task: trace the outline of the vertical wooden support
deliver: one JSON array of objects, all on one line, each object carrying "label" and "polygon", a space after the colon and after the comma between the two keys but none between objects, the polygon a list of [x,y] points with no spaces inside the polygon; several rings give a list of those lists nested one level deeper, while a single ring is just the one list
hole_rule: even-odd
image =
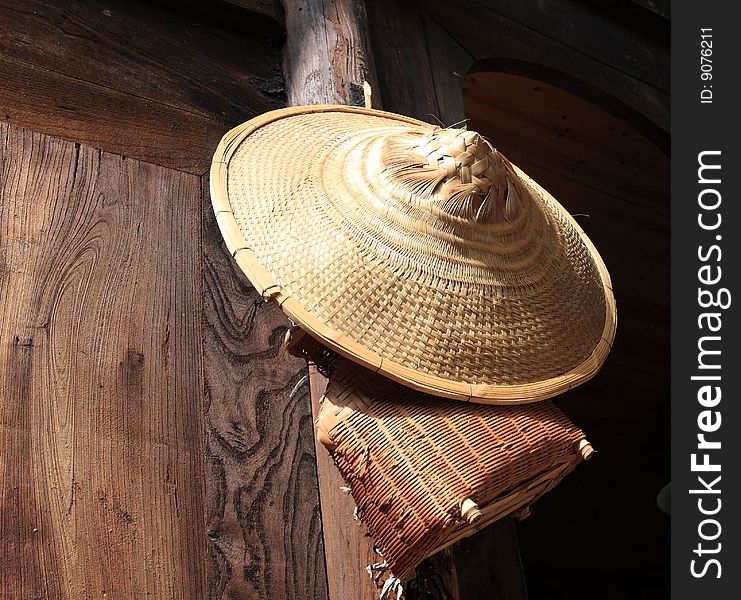
[{"label": "vertical wooden support", "polygon": [[287,34],[284,61],[288,105],[333,104],[365,105],[364,82],[368,83],[374,95],[373,106],[380,106],[380,97],[372,52],[370,48],[364,0],[284,0]]},{"label": "vertical wooden support", "polygon": [[207,180],[203,184],[203,366],[206,437],[205,509],[209,549],[207,578],[209,599],[275,598],[298,600],[322,600],[327,597],[325,571],[315,472],[312,426],[305,362],[288,355],[282,342],[289,321],[273,303],[265,303],[236,265],[224,246],[210,202]]},{"label": "vertical wooden support", "polygon": [[[416,4],[395,0],[368,3],[368,13],[363,0],[285,0],[287,38],[284,63],[288,101],[292,105],[333,103],[364,105],[363,86],[367,81],[372,91],[372,106],[447,125],[463,120],[463,78],[474,59],[438,24],[424,14]],[[527,597],[514,527],[511,520],[507,519],[424,562],[419,568],[416,579],[407,585],[407,598],[433,598],[459,600],[494,598],[523,599]],[[340,489],[344,484],[325,449],[317,444],[317,461],[329,600],[352,598],[362,600],[376,598],[379,592],[365,575],[365,566],[381,560],[373,551],[371,541],[359,523],[353,521],[354,502]],[[312,409],[315,416],[327,381],[314,369],[310,369]],[[376,66],[384,78],[377,79]]]},{"label": "vertical wooden support", "polygon": [[[287,96],[289,105],[326,104],[365,105],[365,82],[372,89],[374,107],[381,103],[368,35],[364,2],[360,0],[284,0],[287,35],[284,60]],[[353,520],[354,504],[352,498],[340,489],[344,484],[327,451],[317,442],[316,454],[329,598],[338,600],[353,599],[362,600],[376,598],[378,593],[365,571],[366,566],[381,559],[372,551],[372,543],[359,523]],[[326,380],[314,369],[309,369],[313,414],[316,419],[319,401],[326,386]]]}]

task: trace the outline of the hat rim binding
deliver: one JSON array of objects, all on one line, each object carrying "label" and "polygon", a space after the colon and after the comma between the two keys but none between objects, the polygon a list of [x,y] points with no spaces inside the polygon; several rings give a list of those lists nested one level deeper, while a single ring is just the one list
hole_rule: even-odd
[{"label": "hat rim binding", "polygon": [[451,380],[419,371],[385,358],[339,331],[326,325],[307,310],[276,281],[260,263],[237,225],[228,196],[228,164],[231,157],[244,139],[261,127],[286,117],[312,113],[339,112],[366,114],[424,127],[432,127],[429,123],[381,110],[339,105],[311,105],[285,108],[267,112],[235,127],[224,135],[215,152],[210,171],[210,192],[216,220],[227,247],[237,264],[264,299],[275,301],[289,318],[322,343],[346,358],[415,390],[451,399],[501,405],[536,402],[556,396],[591,379],[602,367],[611,349],[617,325],[616,307],[609,274],[599,253],[581,227],[559,202],[548,194],[555,207],[580,236],[595,263],[601,279],[605,302],[605,322],[600,338],[589,356],[581,363],[565,373],[540,381],[516,384],[474,384]]}]

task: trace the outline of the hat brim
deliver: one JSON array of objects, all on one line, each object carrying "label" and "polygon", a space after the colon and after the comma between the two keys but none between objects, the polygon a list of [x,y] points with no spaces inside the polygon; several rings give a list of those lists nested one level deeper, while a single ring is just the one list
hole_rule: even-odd
[{"label": "hat brim", "polygon": [[254,251],[252,242],[245,237],[245,227],[238,224],[229,192],[230,162],[238,148],[259,129],[282,119],[313,113],[341,113],[371,115],[403,124],[432,127],[426,123],[391,113],[355,107],[335,106],[289,107],[264,114],[231,130],[224,136],[215,153],[211,171],[211,195],[216,217],[227,247],[240,267],[264,298],[274,300],[290,318],[327,346],[349,359],[418,391],[459,400],[496,404],[528,403],[550,398],[578,385],[593,377],[601,367],[610,351],[616,328],[616,311],[609,275],[599,254],[581,228],[562,206],[520,170],[515,169],[522,182],[548,199],[548,209],[578,237],[600,281],[599,299],[603,315],[589,315],[592,320],[598,319],[603,326],[591,336],[590,348],[579,349],[586,355],[575,364],[569,364],[558,373],[545,377],[538,376],[532,381],[514,383],[488,382],[485,374],[477,381],[439,375],[379,352],[367,343],[319,317],[306,300],[302,300],[266,267],[266,260]]}]

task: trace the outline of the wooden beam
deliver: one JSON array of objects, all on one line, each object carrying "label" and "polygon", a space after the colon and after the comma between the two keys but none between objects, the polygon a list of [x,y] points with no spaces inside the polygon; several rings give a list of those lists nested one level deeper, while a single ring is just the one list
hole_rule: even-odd
[{"label": "wooden beam", "polygon": [[[471,55],[433,21],[425,17],[416,6],[400,1],[369,2],[367,8],[362,0],[305,1],[287,0],[285,4],[287,35],[285,62],[286,89],[289,103],[294,105],[323,103],[362,104],[359,91],[366,80],[373,90],[373,106],[448,125],[463,119],[463,78],[473,61]],[[462,545],[444,551],[420,564],[415,580],[407,583],[407,599],[434,598],[456,600],[472,600],[485,597],[523,599],[526,594],[514,527],[509,518],[482,531]],[[345,485],[325,449],[317,443],[317,465],[329,596],[330,600],[372,600],[379,592],[366,576],[365,567],[379,559],[364,528],[352,519],[354,505],[352,498],[339,489]],[[314,370],[310,370],[313,412],[317,414],[319,400],[326,386],[326,380]],[[491,561],[491,548],[498,548],[497,560]],[[458,576],[457,567],[465,574],[462,582]],[[384,75],[377,80],[374,66]],[[464,548],[487,549],[473,552]]]},{"label": "wooden beam", "polygon": [[37,0],[0,1],[0,120],[136,159],[199,175],[208,170],[215,146],[229,128],[252,117],[283,104],[283,82],[280,70],[280,49],[135,0],[109,0],[103,5],[94,0],[79,0],[65,5]]},{"label": "wooden beam", "polygon": [[368,83],[374,94],[373,104],[380,106],[381,102],[373,57],[370,47],[364,0],[286,0],[284,4],[287,33],[284,64],[288,105],[333,104],[365,105],[364,82]]}]

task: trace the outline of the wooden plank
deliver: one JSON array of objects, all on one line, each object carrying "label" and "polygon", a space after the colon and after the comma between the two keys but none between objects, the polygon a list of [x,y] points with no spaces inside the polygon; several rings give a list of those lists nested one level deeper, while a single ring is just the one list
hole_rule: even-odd
[{"label": "wooden plank", "polygon": [[227,127],[217,120],[203,117],[154,102],[141,101],[124,92],[102,89],[98,86],[37,67],[18,67],[17,63],[0,55],[0,79],[4,84],[0,89],[0,113],[6,122],[32,127],[52,135],[82,142],[93,147],[120,153],[132,158],[199,175],[208,168],[213,151]]},{"label": "wooden plank", "polygon": [[[524,3],[516,3],[500,0],[471,0],[475,3],[523,27],[573,50],[628,76],[670,94],[670,57],[668,44],[653,35],[645,34],[635,22],[626,22],[611,15],[610,11],[578,0],[554,0],[536,5]],[[664,20],[664,30],[668,33],[668,22]]]},{"label": "wooden plank", "polygon": [[0,595],[4,598],[205,597],[206,577],[202,558],[205,552],[201,354],[198,321],[200,266],[200,180],[196,177],[112,155],[0,124],[2,155],[0,186],[0,362],[4,372],[0,382],[0,522]]},{"label": "wooden plank", "polygon": [[438,124],[443,120],[438,102],[423,24],[423,13],[416,2],[383,1],[371,0],[367,2],[368,20],[370,39],[378,70],[384,76],[379,80],[384,109],[416,118],[428,122]]},{"label": "wooden plank", "polygon": [[63,6],[36,0],[0,1],[0,75],[4,84],[0,90],[0,119],[146,161],[198,174],[206,172],[214,148],[227,128],[283,103],[283,88],[278,49],[143,3],[114,0],[103,7],[92,0],[86,0]]},{"label": "wooden plank", "polygon": [[327,585],[322,542],[307,372],[304,362],[287,354],[282,341],[289,321],[275,305],[263,302],[224,247],[209,199],[207,181],[203,185],[203,329],[207,438],[206,505],[209,541],[209,598],[295,598],[316,599],[327,598]]},{"label": "wooden plank", "polygon": [[598,0],[587,0],[587,3],[595,7],[606,14],[630,24],[635,28],[666,42],[670,42],[671,26],[671,0],[628,0],[612,3],[605,3]]},{"label": "wooden plank", "polygon": [[364,82],[368,83],[374,96],[372,104],[380,106],[382,93],[377,82],[373,53],[369,51],[369,43],[364,2],[348,0],[286,0],[284,4],[288,35],[285,50],[284,67],[288,105],[317,104],[343,104],[365,106]]},{"label": "wooden plank", "polygon": [[233,6],[238,9],[265,15],[277,20],[282,17],[281,10],[281,3],[274,0],[205,0],[206,5],[213,5],[221,2],[225,4]]},{"label": "wooden plank", "polygon": [[[439,0],[425,0],[424,9],[451,36],[477,60],[471,71],[497,71],[533,77],[566,89],[599,105],[659,143],[668,148],[669,114],[669,95],[664,91],[640,81],[569,47],[512,21],[470,0],[453,4]],[[486,23],[488,27],[481,27],[480,23]]]},{"label": "wooden plank", "polygon": [[465,112],[463,100],[463,84],[466,74],[474,64],[474,58],[447,33],[441,26],[425,13],[422,17],[424,35],[430,64],[430,70],[438,108],[438,116],[443,125],[448,126],[456,125],[462,127],[465,123],[458,123],[464,118]]}]

